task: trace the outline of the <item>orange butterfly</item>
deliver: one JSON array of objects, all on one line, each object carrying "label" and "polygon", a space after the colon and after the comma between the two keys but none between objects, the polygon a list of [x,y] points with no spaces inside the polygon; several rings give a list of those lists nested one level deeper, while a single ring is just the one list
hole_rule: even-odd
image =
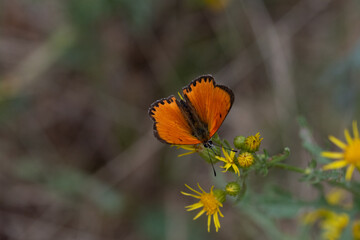
[{"label": "orange butterfly", "polygon": [[193,145],[201,143],[206,147],[211,147],[210,139],[217,131],[226,117],[232,106],[234,99],[234,94],[227,86],[217,85],[211,75],[203,75],[194,80],[187,86],[182,89],[183,99],[178,100],[172,95],[167,98],[160,99],[153,103],[149,109],[149,114],[154,122],[154,135],[162,142],[174,145]]}]

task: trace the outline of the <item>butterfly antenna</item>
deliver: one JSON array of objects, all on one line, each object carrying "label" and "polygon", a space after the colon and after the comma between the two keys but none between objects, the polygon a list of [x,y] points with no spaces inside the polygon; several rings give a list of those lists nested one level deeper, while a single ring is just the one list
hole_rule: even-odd
[{"label": "butterfly antenna", "polygon": [[234,152],[238,152],[239,151],[223,146],[224,145],[220,145],[213,143],[212,144],[218,147],[221,147],[227,150]]},{"label": "butterfly antenna", "polygon": [[[212,159],[209,153],[209,150],[208,152],[208,156],[210,160],[214,175],[216,178],[216,171],[214,167]],[[213,149],[211,145],[208,145],[204,147],[209,148],[213,151],[215,157],[215,155],[216,155],[214,150]]]}]

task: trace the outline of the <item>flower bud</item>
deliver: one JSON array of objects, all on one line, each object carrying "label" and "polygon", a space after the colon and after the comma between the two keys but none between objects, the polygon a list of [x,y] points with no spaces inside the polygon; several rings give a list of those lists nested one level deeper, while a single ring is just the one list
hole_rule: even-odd
[{"label": "flower bud", "polygon": [[225,202],[226,198],[226,192],[220,189],[215,189],[213,192],[217,200],[222,203]]},{"label": "flower bud", "polygon": [[262,140],[264,139],[262,138],[260,138],[260,133],[255,134],[257,135],[252,136],[248,136],[245,140],[243,146],[242,144],[242,149],[249,152],[254,152],[258,151],[259,148]]},{"label": "flower bud", "polygon": [[244,168],[250,167],[254,162],[254,158],[253,154],[252,154],[248,152],[244,152],[244,153],[239,154],[238,159],[237,159],[240,166]]},{"label": "flower bud", "polygon": [[239,184],[236,182],[231,182],[227,184],[225,189],[227,194],[231,196],[237,196],[239,193],[241,189]]},{"label": "flower bud", "polygon": [[243,136],[238,136],[234,138],[234,146],[238,149],[242,149],[244,143],[246,138]]}]

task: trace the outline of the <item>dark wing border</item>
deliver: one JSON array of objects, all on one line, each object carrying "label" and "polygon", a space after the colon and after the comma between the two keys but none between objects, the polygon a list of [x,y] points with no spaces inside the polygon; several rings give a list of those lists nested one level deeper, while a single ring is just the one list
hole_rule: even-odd
[{"label": "dark wing border", "polygon": [[201,83],[203,81],[207,82],[208,81],[212,82],[215,88],[218,87],[229,93],[231,102],[229,110],[230,111],[234,101],[234,94],[231,89],[223,85],[220,85],[216,84],[214,77],[210,74],[206,74],[198,77],[190,82],[187,86],[183,87],[182,90],[185,90],[187,93],[192,91],[192,86],[196,86],[197,83]]},{"label": "dark wing border", "polygon": [[177,101],[178,101],[175,97],[174,95],[170,95],[169,97],[160,99],[156,101],[151,104],[148,110],[148,113],[150,117],[154,122],[153,127],[153,131],[154,135],[160,142],[168,144],[172,144],[167,142],[159,136],[157,129],[157,122],[155,118],[153,116],[155,111],[156,111],[155,107],[158,107],[161,103],[162,105],[166,104],[164,103],[165,101],[170,104],[171,103],[174,101],[172,98],[176,99],[174,100]]}]

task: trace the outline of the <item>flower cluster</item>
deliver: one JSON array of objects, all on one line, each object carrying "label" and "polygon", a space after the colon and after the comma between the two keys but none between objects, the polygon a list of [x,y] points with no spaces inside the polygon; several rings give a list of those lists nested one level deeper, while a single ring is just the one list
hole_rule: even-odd
[{"label": "flower cluster", "polygon": [[[277,167],[287,170],[303,174],[303,178],[318,184],[322,181],[327,181],[335,186],[343,186],[343,191],[337,190],[326,195],[326,201],[319,205],[316,209],[306,213],[303,217],[303,222],[308,225],[312,225],[317,223],[321,230],[323,239],[335,240],[340,238],[344,232],[349,232],[351,230],[353,238],[360,240],[360,220],[358,215],[351,213],[357,211],[353,205],[349,202],[344,201],[344,199],[350,200],[349,196],[345,198],[346,190],[350,192],[354,189],[350,181],[355,170],[360,171],[360,136],[357,122],[353,121],[351,134],[348,128],[344,130],[345,142],[333,136],[329,136],[329,140],[336,146],[340,148],[340,151],[322,151],[320,156],[332,159],[336,161],[324,165],[321,169],[316,169],[316,158],[308,167],[304,169],[289,165],[280,162],[287,158],[290,152],[288,148],[284,148],[284,153],[271,156],[270,157],[265,149],[263,154],[258,154],[257,152],[263,139],[259,133],[249,137],[239,136],[234,139],[234,147],[231,147],[229,143],[225,141],[221,141],[218,137],[214,139],[214,145],[196,145],[192,146],[186,145],[177,147],[189,151],[178,156],[183,156],[193,153],[197,153],[208,162],[214,164],[220,162],[224,173],[233,173],[236,180],[227,183],[226,187],[215,189],[213,185],[208,192],[204,191],[198,183],[199,190],[195,190],[187,185],[185,186],[192,191],[192,193],[180,192],[184,195],[198,199],[198,202],[186,207],[187,211],[200,210],[194,218],[194,220],[205,214],[207,215],[207,230],[210,231],[210,227],[213,221],[217,233],[220,227],[220,217],[224,217],[220,210],[227,197],[235,197],[237,202],[244,196],[246,189],[246,178],[250,172],[254,171],[265,176],[270,168]],[[346,171],[337,171],[326,174],[325,170],[340,169],[346,167]]]},{"label": "flower cluster", "polygon": [[263,138],[260,138],[260,133],[255,134],[257,135],[245,137],[241,136],[236,137],[234,141],[234,145],[241,151],[236,158],[236,151],[233,149],[230,150],[230,154],[223,147],[222,150],[225,157],[216,156],[216,160],[217,159],[225,163],[221,168],[226,169],[222,172],[227,172],[231,168],[234,172],[234,173],[240,176],[240,172],[239,168],[247,168],[253,165],[255,160],[254,153],[258,150],[260,145]]},{"label": "flower cluster", "polygon": [[[235,139],[235,145],[240,151],[225,147],[221,143],[223,156],[217,156],[214,145],[211,150],[205,148],[201,145],[195,145],[191,146],[185,145],[180,145],[176,147],[188,150],[188,152],[179,155],[178,157],[194,153],[202,153],[206,150],[208,154],[202,154],[205,159],[208,155],[209,159],[213,156],[216,159],[224,163],[224,166],[219,166],[225,170],[223,172],[231,171],[240,178],[240,172],[247,169],[254,164],[256,158],[254,153],[258,150],[262,140],[259,133],[255,135],[246,138],[241,136]],[[208,231],[210,231],[211,220],[213,220],[216,231],[217,232],[220,226],[219,216],[223,217],[220,208],[225,200],[227,195],[234,197],[239,195],[242,190],[238,182],[231,182],[226,185],[224,190],[220,189],[216,189],[212,186],[209,193],[204,191],[198,183],[199,192],[197,191],[187,185],[184,185],[196,194],[191,193],[181,192],[184,195],[193,197],[199,199],[197,203],[187,206],[187,211],[191,211],[196,209],[203,208],[193,219],[195,220],[205,213],[208,217]],[[242,139],[241,144],[238,144],[238,139]],[[213,155],[209,156],[211,152]],[[210,159],[211,162],[214,160]]]},{"label": "flower cluster", "polygon": [[[322,239],[329,240],[336,240],[340,238],[342,233],[349,223],[351,219],[348,213],[344,212],[337,212],[333,211],[328,208],[320,208],[313,211],[306,213],[303,218],[303,222],[306,224],[313,224],[318,222],[321,230],[322,230]],[[327,203],[331,206],[335,206],[341,209],[342,208],[345,210],[352,210],[352,204],[345,202],[346,196],[346,192],[342,190],[338,189],[333,189],[330,193],[326,195],[326,199]],[[352,224],[353,239],[360,239],[360,220],[355,220]]]}]

